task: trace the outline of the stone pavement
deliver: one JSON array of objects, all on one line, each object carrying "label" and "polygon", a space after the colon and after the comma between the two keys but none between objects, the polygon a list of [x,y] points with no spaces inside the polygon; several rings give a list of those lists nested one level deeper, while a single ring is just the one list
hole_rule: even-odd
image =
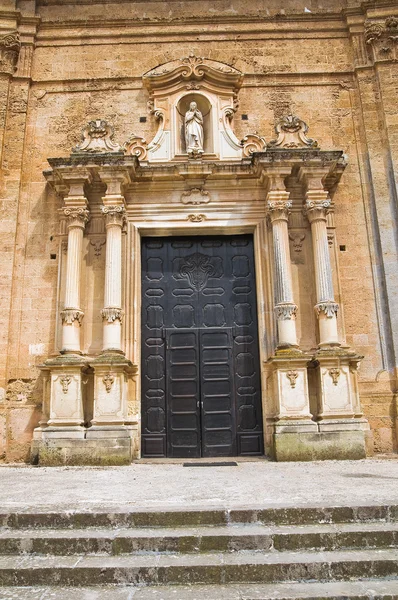
[{"label": "stone pavement", "polygon": [[208,508],[271,507],[393,504],[398,502],[398,457],[391,459],[381,458],[358,461],[330,461],[306,463],[277,463],[261,460],[238,462],[238,466],[224,466],[184,467],[182,463],[136,463],[126,467],[78,467],[40,468],[22,465],[0,467],[0,504],[4,510],[40,510],[113,508],[118,509],[171,509]]}]

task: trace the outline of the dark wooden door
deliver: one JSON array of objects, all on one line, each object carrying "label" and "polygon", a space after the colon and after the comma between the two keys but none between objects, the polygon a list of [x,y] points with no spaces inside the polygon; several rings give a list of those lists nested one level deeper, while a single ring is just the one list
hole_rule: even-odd
[{"label": "dark wooden door", "polygon": [[142,456],[180,457],[252,455],[261,454],[263,450],[260,382],[253,245],[252,236],[241,236],[190,238],[143,238],[142,247]]}]

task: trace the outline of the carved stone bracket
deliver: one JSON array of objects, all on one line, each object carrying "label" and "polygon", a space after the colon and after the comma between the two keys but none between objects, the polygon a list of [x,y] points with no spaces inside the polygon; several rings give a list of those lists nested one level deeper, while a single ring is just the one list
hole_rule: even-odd
[{"label": "carved stone bracket", "polygon": [[296,318],[297,314],[297,310],[298,310],[296,305],[292,303],[280,303],[275,306],[275,313],[277,320],[291,320]]},{"label": "carved stone bracket", "polygon": [[111,307],[106,307],[101,310],[101,314],[103,321],[108,321],[108,323],[112,323],[118,320],[122,323],[124,314],[124,312],[121,308]]},{"label": "carved stone bracket", "polygon": [[115,380],[111,373],[107,373],[102,379],[103,382],[107,393],[110,393],[112,388],[112,386]]},{"label": "carved stone bracket", "polygon": [[275,127],[275,131],[277,135],[277,139],[269,142],[268,146],[274,148],[317,148],[318,144],[317,141],[307,137],[308,127],[306,123],[297,116],[287,115],[278,121]]},{"label": "carved stone bracket", "polygon": [[295,388],[296,384],[296,381],[298,377],[298,372],[294,370],[291,370],[287,372],[286,375],[290,382],[291,388]]},{"label": "carved stone bracket", "polygon": [[105,120],[92,120],[82,129],[82,142],[73,148],[72,152],[77,153],[83,152],[98,153],[120,152],[121,148],[117,143],[113,142],[114,130],[112,125]]},{"label": "carved stone bracket", "polygon": [[14,31],[5,35],[0,38],[0,73],[4,73],[12,75],[16,70],[20,51],[21,49],[21,44],[18,32]]},{"label": "carved stone bracket", "polygon": [[63,209],[63,214],[67,217],[68,221],[68,227],[79,227],[84,228],[89,219],[89,212],[86,208],[82,207],[68,207]]},{"label": "carved stone bracket", "polygon": [[192,188],[192,189],[185,191],[181,194],[181,202],[184,204],[189,204],[196,205],[205,204],[210,202],[210,193],[199,188]]},{"label": "carved stone bracket", "polygon": [[339,304],[333,301],[328,301],[330,302],[321,302],[315,305],[315,311],[318,317],[322,311],[326,316],[327,318],[331,318],[338,315],[337,314],[339,308]]},{"label": "carved stone bracket", "polygon": [[72,325],[76,320],[78,323],[80,327],[84,316],[84,312],[79,309],[71,308],[66,308],[60,312],[61,316],[62,322],[64,324]]},{"label": "carved stone bracket", "polygon": [[106,217],[106,226],[113,225],[117,225],[121,227],[124,225],[126,211],[123,205],[114,205],[112,206],[102,206],[101,209],[102,214]]}]

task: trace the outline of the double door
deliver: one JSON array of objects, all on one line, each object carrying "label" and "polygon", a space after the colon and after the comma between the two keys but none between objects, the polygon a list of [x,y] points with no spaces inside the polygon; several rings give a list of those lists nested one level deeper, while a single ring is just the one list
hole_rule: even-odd
[{"label": "double door", "polygon": [[250,455],[263,454],[263,444],[255,278],[252,236],[246,235],[239,236],[158,238],[142,238],[142,387],[141,392],[142,426],[142,455],[148,457],[181,457]]}]

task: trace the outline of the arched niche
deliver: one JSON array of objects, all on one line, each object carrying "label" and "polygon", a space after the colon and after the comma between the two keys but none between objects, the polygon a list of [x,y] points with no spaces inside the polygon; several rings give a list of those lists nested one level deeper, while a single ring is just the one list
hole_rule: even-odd
[{"label": "arched niche", "polygon": [[209,99],[202,94],[196,92],[186,94],[180,98],[176,105],[176,116],[175,120],[176,124],[176,154],[187,154],[185,135],[185,115],[188,110],[191,103],[195,102],[199,110],[202,114],[203,118],[204,150],[204,154],[214,153],[214,139],[212,111],[212,105]]}]

